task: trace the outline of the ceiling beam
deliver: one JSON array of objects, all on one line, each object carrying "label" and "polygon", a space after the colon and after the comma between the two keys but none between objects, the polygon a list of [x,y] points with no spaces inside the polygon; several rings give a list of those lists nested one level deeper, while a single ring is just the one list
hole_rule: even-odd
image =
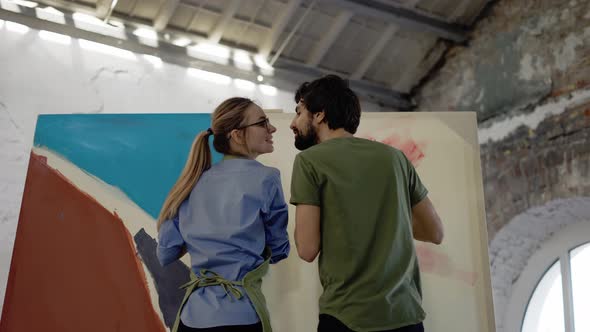
[{"label": "ceiling beam", "polygon": [[[58,8],[64,12],[65,24],[58,23],[37,17],[36,10],[18,5],[19,12],[4,9],[0,7],[0,19],[21,23],[38,30],[45,30],[108,45],[140,54],[146,54],[158,56],[165,62],[189,68],[197,68],[255,82],[259,74],[264,74],[256,68],[252,70],[245,70],[229,65],[223,65],[189,56],[186,48],[177,46],[164,39],[159,39],[157,48],[141,43],[133,34],[136,28],[145,26],[145,24],[137,23],[131,20],[125,22],[125,38],[123,39],[106,34],[81,29],[75,26],[72,12]],[[265,84],[269,84],[285,91],[294,91],[299,83],[306,81],[311,81],[327,74],[336,74],[344,77],[344,74],[307,66],[303,63],[284,59],[279,59],[272,76],[265,75]],[[385,107],[390,107],[402,111],[410,110],[414,107],[407,94],[402,94],[380,84],[361,80],[352,80],[349,84],[362,100],[375,103]],[[67,4],[69,10],[75,10],[83,12],[93,12],[93,8],[82,6],[74,6]],[[158,35],[161,36],[167,33],[176,34],[173,30],[166,29]]]},{"label": "ceiling beam", "polygon": [[272,27],[268,34],[262,43],[259,48],[259,53],[267,59],[271,52],[279,37],[285,28],[287,24],[291,19],[301,4],[302,0],[290,0],[285,7],[281,12],[279,17],[273,22]]},{"label": "ceiling beam", "polygon": [[407,8],[396,7],[374,0],[325,0],[326,3],[332,3],[341,8],[345,8],[355,12],[355,14],[373,17],[391,23],[397,24],[403,29],[432,33],[442,38],[461,43],[466,41],[468,29],[462,25],[448,23],[439,19],[422,14]]},{"label": "ceiling beam", "polygon": [[177,7],[181,0],[166,0],[162,5],[159,10],[153,22],[153,26],[156,31],[161,31],[166,28]]},{"label": "ceiling beam", "polygon": [[239,0],[231,0],[226,8],[224,9],[220,19],[218,21],[214,28],[210,31],[208,39],[211,43],[218,43],[221,39],[225,30],[229,24],[231,20],[236,13],[239,8],[240,4]]},{"label": "ceiling beam", "polygon": [[354,13],[345,10],[340,13],[335,19],[327,33],[324,33],[322,37],[315,46],[306,62],[309,66],[317,66],[340,34],[344,29],[352,17]]},{"label": "ceiling beam", "polygon": [[385,46],[394,34],[398,31],[399,27],[394,24],[389,24],[385,29],[380,35],[379,39],[364,57],[363,60],[356,69],[351,76],[351,79],[355,80],[359,80],[364,75],[376,58],[381,52]]},{"label": "ceiling beam", "polygon": [[115,6],[117,2],[117,0],[98,0],[96,4],[96,16],[101,19],[105,19],[111,11],[111,8]]},{"label": "ceiling beam", "polygon": [[432,71],[435,65],[443,55],[447,48],[446,44],[435,39],[430,47],[424,52],[420,53],[428,55],[424,58],[420,59],[413,64],[404,67],[406,68],[399,76],[397,80],[392,80],[391,88],[395,90],[410,93],[414,87],[421,83],[422,79],[431,71]]},{"label": "ceiling beam", "polygon": [[291,39],[298,30],[314,7],[316,3],[316,0],[312,0],[312,1],[308,6],[303,14],[299,18],[295,26],[291,28],[291,30],[287,36],[276,51],[273,56],[269,63],[272,66],[287,46],[290,43]]},{"label": "ceiling beam", "polygon": [[[401,111],[409,111],[414,107],[408,94],[393,90],[389,87],[377,83],[364,80],[356,80],[348,79],[350,87],[365,100],[379,104],[387,107],[391,107]],[[290,75],[291,80],[296,80],[299,82],[310,81],[324,76],[330,74],[334,74],[342,77],[346,77],[344,73],[337,72],[328,70],[323,68],[311,67],[300,62],[285,58],[279,58],[274,65],[275,73],[285,72],[285,75]]]}]

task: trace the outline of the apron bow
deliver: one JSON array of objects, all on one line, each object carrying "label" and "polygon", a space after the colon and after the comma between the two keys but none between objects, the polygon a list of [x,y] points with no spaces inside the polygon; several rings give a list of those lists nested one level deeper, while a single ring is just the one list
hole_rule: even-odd
[{"label": "apron bow", "polygon": [[193,279],[187,283],[183,284],[180,288],[187,289],[195,284],[195,288],[218,285],[221,286],[227,295],[234,298],[238,300],[243,297],[242,292],[235,286],[242,286],[243,282],[234,281],[230,281],[225,279],[217,273],[210,270],[205,269],[201,269],[199,275],[191,276]]}]

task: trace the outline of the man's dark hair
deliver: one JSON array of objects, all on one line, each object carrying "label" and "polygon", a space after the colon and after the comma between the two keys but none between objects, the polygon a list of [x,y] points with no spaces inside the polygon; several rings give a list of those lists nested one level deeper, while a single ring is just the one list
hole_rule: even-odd
[{"label": "man's dark hair", "polygon": [[297,103],[301,101],[312,114],[324,111],[325,115],[325,119],[329,128],[333,130],[343,128],[348,132],[354,134],[359,126],[361,109],[359,100],[355,93],[348,87],[348,81],[341,78],[335,75],[328,75],[311,82],[304,82],[297,90],[295,96],[295,102]]}]

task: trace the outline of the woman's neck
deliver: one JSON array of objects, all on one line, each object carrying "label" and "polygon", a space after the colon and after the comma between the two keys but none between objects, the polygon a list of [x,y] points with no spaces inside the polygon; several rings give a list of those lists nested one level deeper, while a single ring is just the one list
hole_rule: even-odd
[{"label": "woman's neck", "polygon": [[254,160],[256,158],[251,156],[234,153],[228,153],[223,155],[223,160],[236,159],[250,159]]}]

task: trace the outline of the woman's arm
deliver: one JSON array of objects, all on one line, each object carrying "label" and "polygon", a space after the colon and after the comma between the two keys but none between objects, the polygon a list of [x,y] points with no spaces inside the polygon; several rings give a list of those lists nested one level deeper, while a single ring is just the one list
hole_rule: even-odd
[{"label": "woman's arm", "polygon": [[158,234],[157,258],[162,266],[165,266],[177,260],[187,253],[186,246],[179,229],[179,218],[178,215],[172,220],[168,220],[163,223]]},{"label": "woman's arm", "polygon": [[271,248],[272,254],[270,262],[274,264],[288,257],[290,250],[290,244],[287,230],[288,220],[288,208],[285,201],[280,180],[280,174],[277,174],[275,178],[272,182],[270,190],[271,194],[268,206],[267,211],[264,215],[265,233],[266,245]]}]

